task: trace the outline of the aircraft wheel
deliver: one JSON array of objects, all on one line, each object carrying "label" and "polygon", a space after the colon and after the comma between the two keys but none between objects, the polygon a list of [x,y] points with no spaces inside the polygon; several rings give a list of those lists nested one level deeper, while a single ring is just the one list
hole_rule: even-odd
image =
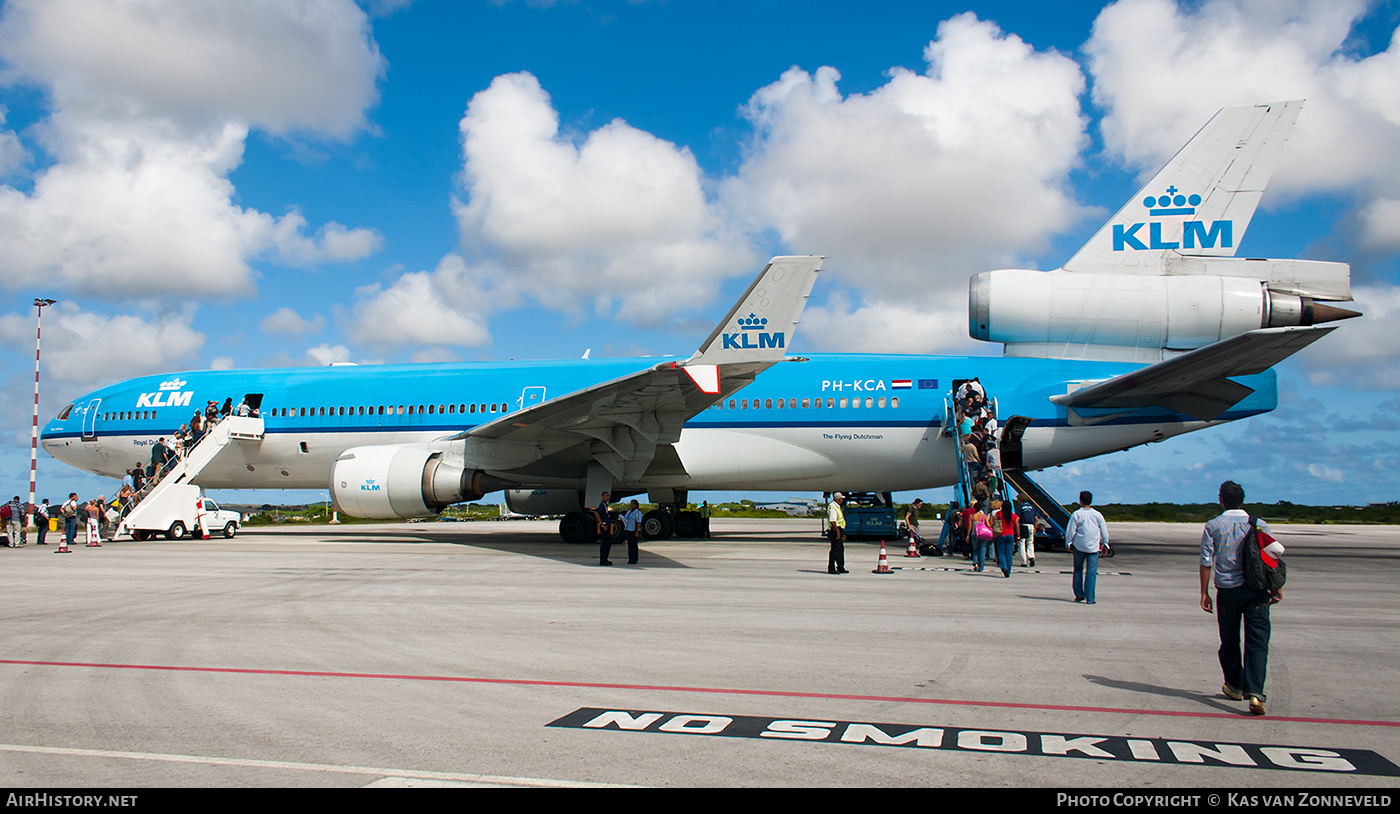
[{"label": "aircraft wheel", "polygon": [[184,538],[188,532],[182,521],[175,521],[166,533],[167,540],[179,540]]},{"label": "aircraft wheel", "polygon": [[226,538],[234,538],[237,532],[237,527],[234,522],[230,521],[223,527],[223,536]]},{"label": "aircraft wheel", "polygon": [[694,538],[700,536],[701,520],[699,513],[694,511],[683,511],[677,514],[674,524],[674,536],[682,538]]},{"label": "aircraft wheel", "polygon": [[642,520],[640,531],[643,538],[649,540],[659,540],[669,538],[673,532],[673,525],[669,513],[662,510],[654,510],[645,514]]},{"label": "aircraft wheel", "polygon": [[559,534],[565,543],[577,545],[587,544],[593,540],[596,527],[595,521],[587,514],[581,511],[567,513],[560,521]]}]

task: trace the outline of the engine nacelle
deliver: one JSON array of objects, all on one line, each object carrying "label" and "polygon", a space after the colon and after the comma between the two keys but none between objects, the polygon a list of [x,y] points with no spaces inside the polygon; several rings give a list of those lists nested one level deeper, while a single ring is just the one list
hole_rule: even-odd
[{"label": "engine nacelle", "polygon": [[1168,350],[1192,350],[1259,328],[1305,325],[1341,316],[1318,317],[1315,311],[1353,313],[1315,303],[1311,298],[1270,290],[1262,281],[1236,276],[1192,276],[1092,273],[1063,271],[1000,270],[978,274],[971,279],[969,299],[969,333],[975,339],[1006,343],[1006,355],[1105,358],[1138,358]]},{"label": "engine nacelle", "polygon": [[506,504],[512,512],[531,516],[562,515],[583,510],[582,493],[578,490],[544,490],[508,489],[505,493]]},{"label": "engine nacelle", "polygon": [[444,452],[406,445],[382,445],[352,448],[338,457],[331,470],[332,495],[338,509],[351,516],[384,519],[419,517],[435,515],[448,505],[481,498],[486,493],[517,485],[450,461]]}]

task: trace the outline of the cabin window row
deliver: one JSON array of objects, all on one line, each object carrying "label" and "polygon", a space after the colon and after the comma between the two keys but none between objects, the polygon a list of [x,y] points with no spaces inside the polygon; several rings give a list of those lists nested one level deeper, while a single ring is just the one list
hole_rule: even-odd
[{"label": "cabin window row", "polygon": [[[863,399],[846,397],[827,397],[820,398],[758,399],[728,399],[727,409],[803,409],[840,408],[897,409],[899,405],[899,397],[867,397]],[[721,401],[711,405],[711,409],[726,409],[725,403]]]},{"label": "cabin window row", "polygon": [[496,413],[508,413],[508,403],[483,403],[478,404],[421,405],[334,406],[328,407],[273,408],[265,414],[271,417],[296,417],[353,416],[418,415]]},{"label": "cabin window row", "polygon": [[128,411],[106,412],[102,414],[103,421],[116,420],[144,420],[155,419],[157,414],[155,410],[149,411]]}]

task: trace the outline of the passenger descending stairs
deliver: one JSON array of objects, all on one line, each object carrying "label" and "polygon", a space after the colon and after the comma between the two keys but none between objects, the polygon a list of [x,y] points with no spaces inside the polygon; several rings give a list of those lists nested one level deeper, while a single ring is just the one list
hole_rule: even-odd
[{"label": "passenger descending stairs", "polygon": [[170,501],[182,499],[173,487],[178,484],[189,484],[231,444],[260,444],[264,436],[264,423],[262,418],[228,416],[216,424],[183,458],[179,460],[152,486],[147,487],[137,503],[123,518],[117,530],[118,535],[154,525],[149,520],[172,514],[181,514],[178,507],[169,506]]}]

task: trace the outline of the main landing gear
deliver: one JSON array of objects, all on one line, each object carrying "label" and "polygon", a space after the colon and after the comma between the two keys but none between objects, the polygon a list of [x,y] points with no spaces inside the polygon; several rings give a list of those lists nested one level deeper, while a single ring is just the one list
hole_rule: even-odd
[{"label": "main landing gear", "polygon": [[[703,527],[699,511],[683,510],[673,504],[660,507],[644,514],[639,535],[646,540],[660,540],[672,537],[687,538],[700,537]],[[565,543],[580,545],[596,542],[598,525],[594,511],[571,511],[560,520],[559,534]],[[621,521],[613,518],[608,526],[615,542],[624,538]]]}]

